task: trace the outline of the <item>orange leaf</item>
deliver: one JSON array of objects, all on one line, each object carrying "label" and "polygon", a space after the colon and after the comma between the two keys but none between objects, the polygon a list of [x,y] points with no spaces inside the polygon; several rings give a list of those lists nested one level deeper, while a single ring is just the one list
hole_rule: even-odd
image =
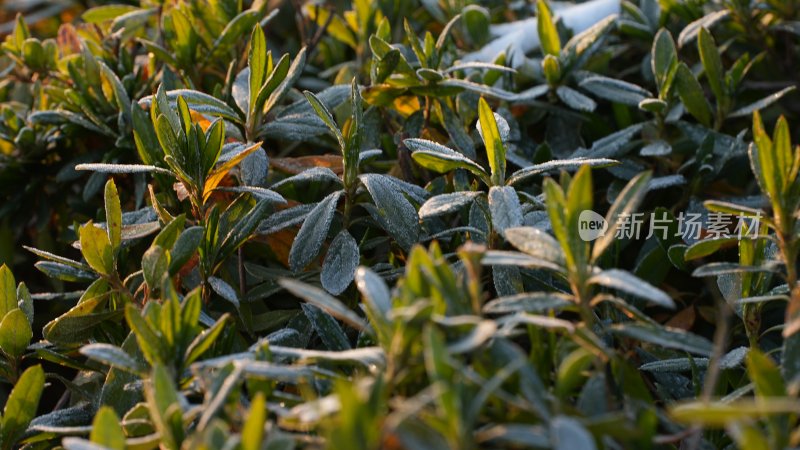
[{"label": "orange leaf", "polygon": [[407,95],[396,98],[393,103],[394,109],[404,117],[408,117],[421,109],[421,107],[417,96]]},{"label": "orange leaf", "polygon": [[690,330],[693,326],[696,319],[696,314],[695,310],[693,306],[689,306],[676,314],[665,324],[668,326],[685,330]]},{"label": "orange leaf", "polygon": [[242,160],[255,151],[261,148],[261,141],[244,150],[211,172],[206,180],[204,188],[203,197],[204,202],[208,199],[212,192],[220,183],[227,173],[242,161]]},{"label": "orange leaf", "polygon": [[193,121],[194,122],[200,125],[203,131],[206,132],[208,128],[211,124],[211,121],[206,118],[205,116],[198,112],[190,109],[190,114]]}]

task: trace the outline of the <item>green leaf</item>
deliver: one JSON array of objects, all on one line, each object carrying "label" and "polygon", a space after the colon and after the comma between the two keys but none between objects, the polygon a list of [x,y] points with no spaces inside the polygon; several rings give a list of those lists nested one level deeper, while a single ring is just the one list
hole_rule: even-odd
[{"label": "green leaf", "polygon": [[84,257],[91,268],[102,275],[110,275],[115,272],[113,250],[107,233],[90,221],[79,228],[79,232],[81,251]]},{"label": "green leaf", "polygon": [[303,303],[302,306],[303,311],[317,334],[327,349],[334,351],[341,351],[351,349],[349,341],[343,330],[333,317],[318,307],[311,304]]},{"label": "green leaf", "polygon": [[605,158],[586,158],[581,157],[562,160],[553,160],[538,164],[528,166],[513,173],[509,179],[507,184],[512,185],[530,179],[530,177],[558,170],[573,171],[580,169],[582,166],[587,165],[591,167],[606,167],[619,164],[619,161]]},{"label": "green leaf", "polygon": [[512,187],[508,186],[491,186],[488,195],[488,201],[494,231],[501,235],[508,229],[521,226],[523,221],[522,210],[516,190]]},{"label": "green leaf", "polygon": [[173,247],[170,253],[171,259],[169,269],[170,275],[174,275],[188,262],[199,246],[203,238],[204,230],[202,226],[193,226],[184,230],[178,238]]},{"label": "green leaf", "polygon": [[788,94],[796,90],[796,86],[792,85],[759,100],[753,103],[740,108],[728,115],[731,118],[735,118],[747,116],[767,107],[773,104]]},{"label": "green leaf", "polygon": [[114,254],[118,251],[121,244],[122,224],[122,214],[119,196],[113,178],[106,183],[104,195],[105,199],[105,206],[107,230],[108,238],[111,244]]},{"label": "green leaf", "polygon": [[704,202],[703,203],[704,207],[710,211],[723,213],[743,217],[759,217],[763,220],[767,219],[766,213],[762,210],[724,201],[714,200],[709,200]]},{"label": "green leaf", "polygon": [[327,26],[327,33],[333,38],[355,49],[359,47],[353,32],[345,20],[325,8],[318,8],[311,4],[307,4],[306,8],[309,18],[316,23],[317,27],[322,27]]},{"label": "green leaf", "polygon": [[545,0],[537,0],[537,29],[543,53],[550,55],[558,56],[561,50],[561,42],[549,6]]},{"label": "green leaf", "polygon": [[782,172],[777,165],[773,143],[765,129],[759,111],[753,112],[753,136],[754,142],[750,145],[749,154],[752,170],[758,182],[761,189],[770,199],[774,206],[779,200],[779,186],[783,186],[781,178]]},{"label": "green leaf", "polygon": [[633,323],[611,325],[611,331],[615,334],[661,346],[661,347],[684,351],[706,357],[710,356],[713,350],[713,343],[702,337],[682,330],[665,327]]},{"label": "green leaf", "polygon": [[722,9],[712,12],[690,23],[685,27],[682,30],[678,37],[678,43],[681,48],[693,40],[698,34],[702,28],[710,29],[713,25],[729,16],[731,14],[732,10],[723,7]]},{"label": "green leaf", "polygon": [[660,98],[665,100],[670,89],[678,63],[677,56],[677,51],[675,47],[675,43],[668,29],[662,28],[655,36],[651,53],[651,66],[653,74],[656,80]]},{"label": "green leaf", "polygon": [[225,129],[224,124],[221,119],[216,119],[209,127],[205,135],[205,141],[200,156],[201,170],[203,174],[207,174],[211,172],[219,159],[225,140]]},{"label": "green leaf", "polygon": [[289,265],[292,270],[296,272],[301,270],[311,263],[318,254],[323,243],[326,238],[336,211],[337,204],[344,192],[340,190],[327,196],[314,207],[308,215],[302,225],[292,245],[289,255]]},{"label": "green leaf", "polygon": [[34,312],[33,299],[27,287],[23,281],[18,286],[17,291],[18,307],[26,316],[30,324],[33,324],[34,316]]},{"label": "green leaf", "polygon": [[106,303],[108,295],[106,282],[101,279],[97,279],[82,297],[79,303],[68,311],[44,326],[43,333],[46,340],[59,344],[70,344],[81,343],[91,336],[95,326],[121,315],[121,311],[103,311],[99,308]]},{"label": "green leaf", "polygon": [[[223,54],[229,49],[236,44],[247,31],[252,29],[254,25],[258,23],[260,14],[258,10],[248,9],[240,13],[227,23],[225,27],[211,45],[206,57],[206,61]],[[272,13],[267,19],[273,16]]]},{"label": "green leaf", "polygon": [[172,249],[182,231],[186,221],[185,215],[181,214],[173,219],[163,227],[156,237],[153,241],[152,245],[157,245],[167,249]]},{"label": "green leaf", "polygon": [[110,406],[102,406],[96,414],[92,424],[92,430],[90,436],[91,442],[98,444],[110,449],[119,450],[126,450],[126,441],[125,434],[121,425],[121,422],[115,411]]},{"label": "green leaf", "polygon": [[678,94],[685,108],[694,118],[707,127],[711,126],[712,115],[711,110],[705,97],[702,87],[689,68],[685,63],[679,63],[675,75],[675,81]]},{"label": "green leaf", "polygon": [[363,100],[360,93],[360,88],[355,77],[351,81],[351,117],[346,129],[346,145],[343,150],[343,157],[344,171],[343,180],[346,187],[351,188],[354,184],[359,172],[359,166],[362,140],[364,134],[363,125]]},{"label": "green leaf", "polygon": [[684,260],[688,261],[701,258],[713,254],[721,248],[727,245],[731,246],[738,241],[737,237],[722,237],[724,238],[705,239],[698,241],[690,246],[688,248],[684,254]]},{"label": "green leaf", "polygon": [[629,272],[617,269],[609,269],[592,276],[588,281],[589,284],[596,284],[625,292],[647,300],[656,305],[671,309],[675,309],[675,303],[668,295],[661,290],[642,280]]},{"label": "green leaf", "polygon": [[542,71],[548,86],[552,87],[557,86],[562,77],[561,65],[557,57],[552,55],[546,55],[541,63]]},{"label": "green leaf", "polygon": [[134,6],[120,4],[115,4],[111,5],[106,5],[96,7],[86,10],[81,17],[85,23],[97,23],[113,19],[124,14],[139,10],[141,9]]},{"label": "green leaf", "polygon": [[15,384],[7,400],[2,417],[2,444],[4,449],[15,448],[14,444],[22,437],[31,421],[35,416],[44,386],[45,378],[44,371],[40,365],[36,365],[25,370]]},{"label": "green leaf", "polygon": [[337,235],[333,240],[328,248],[322,267],[321,278],[320,278],[323,288],[330,293],[334,295],[341,294],[350,284],[353,280],[360,260],[360,253],[358,244],[349,232],[343,229]]},{"label": "green leaf", "polygon": [[231,316],[227,313],[222,316],[209,328],[197,335],[188,347],[184,356],[184,364],[187,365],[195,361],[203,355],[217,340],[223,331]]},{"label": "green leaf", "polygon": [[800,378],[800,333],[794,333],[784,339],[782,350],[782,360],[781,369],[786,383],[795,384]]},{"label": "green leaf", "polygon": [[726,427],[726,431],[729,433],[740,448],[751,450],[769,450],[771,447],[768,439],[761,428],[755,424],[739,423],[731,423]]},{"label": "green leaf", "polygon": [[776,398],[772,399],[740,399],[726,404],[720,401],[712,402],[692,402],[678,403],[671,406],[669,410],[670,415],[675,421],[695,426],[714,427],[723,427],[729,424],[739,422],[751,422],[757,419],[773,415],[794,414],[800,413],[800,405],[795,399],[785,398]]},{"label": "green leaf", "polygon": [[487,314],[506,314],[522,312],[537,314],[545,314],[551,310],[560,311],[574,305],[574,298],[570,295],[559,293],[533,292],[513,295],[509,296],[499,297],[488,302],[484,305],[482,311]]},{"label": "green leaf", "polygon": [[239,311],[240,306],[240,302],[237,294],[233,287],[225,281],[220,278],[216,277],[209,277],[208,282],[214,291],[221,297],[229,302]]},{"label": "green leaf", "polygon": [[573,257],[574,262],[580,271],[588,259],[588,243],[581,239],[579,231],[580,223],[580,215],[585,211],[592,210],[593,198],[591,168],[588,166],[584,166],[579,169],[570,183],[566,198],[566,225],[568,232],[566,238],[566,242]]},{"label": "green leaf", "polygon": [[[218,257],[221,261],[229,256],[251,238],[259,224],[262,222],[272,206],[273,202],[269,199],[260,200],[243,217],[237,218],[231,229],[225,237],[219,249]],[[227,210],[223,220],[229,214]]]},{"label": "green leaf", "polygon": [[[270,98],[277,88],[281,87],[288,76],[291,68],[297,72],[298,68],[294,63],[289,60],[288,54],[284,54],[278,61],[259,91],[255,100],[255,105],[251,108],[256,112],[265,112],[264,103]],[[290,62],[292,65],[290,68]]]},{"label": "green leaf", "polygon": [[0,269],[0,316],[3,317],[12,310],[17,308],[16,282],[13,273],[4,263]]},{"label": "green leaf", "polygon": [[565,195],[561,187],[555,181],[550,178],[546,178],[543,185],[543,189],[546,199],[546,207],[553,231],[564,252],[568,268],[573,269],[576,267],[575,260],[570,247],[569,231],[567,225],[567,208]]},{"label": "green leaf", "polygon": [[608,227],[604,234],[595,241],[592,252],[592,260],[596,261],[613,242],[621,218],[627,217],[637,210],[647,191],[647,186],[652,176],[652,172],[648,171],[639,174],[629,181],[625,187],[619,194],[606,215],[605,219]]},{"label": "green leaf", "polygon": [[113,96],[120,113],[119,120],[123,121],[127,126],[132,124],[131,100],[122,82],[116,74],[103,62],[99,62],[99,66],[101,70],[101,75],[104,81],[112,86]]},{"label": "green leaf", "polygon": [[427,200],[420,208],[418,212],[421,219],[432,218],[451,213],[459,210],[471,202],[477,197],[483,194],[482,192],[474,191],[461,191],[450,193],[437,195]]},{"label": "green leaf", "polygon": [[80,353],[89,358],[118,369],[135,374],[139,375],[144,373],[145,368],[131,356],[121,348],[113,345],[102,343],[94,343],[85,345],[80,348]]},{"label": "green leaf", "polygon": [[324,290],[292,279],[283,278],[279,280],[279,284],[294,295],[301,298],[309,303],[318,307],[329,314],[341,320],[356,329],[361,330],[365,328],[366,324],[363,319],[341,302],[328,294]]},{"label": "green leaf", "polygon": [[747,359],[747,370],[750,379],[753,383],[756,396],[760,398],[771,397],[782,397],[787,395],[785,384],[780,370],[776,363],[769,357],[761,352],[757,349],[752,349],[748,352]]},{"label": "green leaf", "polygon": [[375,65],[374,79],[372,83],[377,84],[383,83],[395,70],[399,64],[402,58],[402,55],[398,49],[390,49]]},{"label": "green leaf", "polygon": [[[190,109],[204,114],[208,114],[220,117],[238,123],[242,123],[242,119],[235,110],[222,101],[208,94],[199,91],[188,89],[178,89],[165,92],[166,98],[171,102],[176,102],[178,97],[182,97],[186,102]],[[140,105],[149,106],[153,99],[153,95],[142,98],[139,102]],[[164,115],[164,110],[159,111]]]},{"label": "green leaf", "polygon": [[383,225],[386,230],[397,242],[399,246],[405,250],[409,250],[417,241],[419,236],[419,218],[416,209],[397,188],[395,184],[388,175],[370,174],[361,174],[359,178],[368,191],[372,198],[378,214],[383,220]]},{"label": "green leaf", "polygon": [[706,77],[718,103],[726,105],[728,101],[727,91],[725,85],[724,71],[718,49],[714,40],[710,33],[705,28],[701,28],[698,35],[698,49]]},{"label": "green leaf", "polygon": [[73,112],[59,109],[60,110],[42,110],[31,113],[28,117],[30,123],[46,125],[62,125],[69,124],[84,128],[91,131],[113,138],[117,137],[116,133],[102,122],[98,123],[86,118],[87,116]]},{"label": "green leaf", "polygon": [[29,38],[24,41],[23,46],[23,58],[26,64],[27,65],[35,70],[42,70],[45,66],[45,60],[44,49],[40,41],[34,38]]},{"label": "green leaf", "polygon": [[318,117],[320,118],[333,134],[336,138],[342,151],[346,148],[346,143],[341,131],[335,121],[332,114],[322,102],[312,93],[308,91],[304,91],[304,94]]},{"label": "green leaf", "polygon": [[[437,383],[450,383],[453,378],[454,371],[446,345],[446,342],[441,332],[432,326],[426,326],[423,332],[422,341],[424,352],[424,362],[427,373],[432,382]],[[456,424],[462,410],[460,398],[453,389],[444,390],[436,397],[436,401],[442,411],[443,419],[449,423],[451,427]]]},{"label": "green leaf", "polygon": [[472,4],[465,7],[462,12],[462,22],[467,34],[475,44],[482,45],[490,38],[490,15],[487,9],[476,4]]},{"label": "green leaf", "polygon": [[780,116],[777,121],[773,133],[773,150],[775,154],[776,167],[782,173],[780,178],[782,182],[778,187],[783,194],[788,193],[790,184],[794,182],[794,178],[792,174],[793,166],[795,163],[788,122],[784,116]]},{"label": "green leaf", "polygon": [[463,155],[449,148],[435,142],[423,139],[412,138],[403,141],[406,146],[413,152],[412,157],[417,163],[426,168],[441,173],[446,173],[458,168],[465,169],[473,173],[482,179],[485,183],[490,184],[489,176],[480,165],[469,159]]},{"label": "green leaf", "polygon": [[264,436],[264,425],[267,419],[266,414],[267,414],[266,399],[262,392],[258,392],[252,400],[250,406],[241,434],[241,444],[242,450],[261,450]]},{"label": "green leaf", "polygon": [[257,105],[257,98],[266,78],[266,58],[267,54],[266,41],[263,30],[258,23],[253,29],[251,36],[248,58],[249,76],[249,111],[247,111],[248,119],[251,117]]},{"label": "green leaf", "polygon": [[[292,86],[296,83],[302,74],[305,67],[306,59],[306,47],[302,47],[293,60],[286,75],[277,87],[274,88],[265,103],[264,108],[265,111],[271,111],[275,105],[277,105],[289,91]],[[267,90],[271,88],[272,78],[264,87],[260,93],[258,102],[260,105],[262,96]]]},{"label": "green leaf", "polygon": [[532,227],[516,227],[505,229],[504,236],[506,240],[519,250],[531,256],[551,261],[559,265],[564,265],[564,254],[558,242],[551,236],[541,229]]},{"label": "green leaf", "polygon": [[620,80],[597,75],[592,75],[582,80],[579,85],[582,89],[593,94],[598,97],[617,103],[633,106],[638,106],[640,102],[652,96],[652,94],[640,86]]},{"label": "green leaf", "polygon": [[166,169],[157,166],[136,164],[116,164],[94,163],[76,164],[75,170],[82,170],[98,172],[102,173],[121,174],[150,173],[156,173],[166,175],[175,176],[172,172]]},{"label": "green leaf", "polygon": [[161,339],[156,333],[150,325],[141,315],[140,311],[133,304],[127,304],[125,310],[125,316],[130,328],[134,334],[144,357],[152,366],[162,362],[164,357],[164,346]]},{"label": "green leaf", "polygon": [[23,311],[19,309],[13,309],[5,315],[0,323],[0,349],[10,358],[18,358],[24,353],[33,336],[31,325],[27,317]]},{"label": "green leaf", "polygon": [[589,112],[593,112],[597,105],[593,100],[579,92],[567,86],[559,86],[556,90],[557,96],[569,107],[578,111]]},{"label": "green leaf", "polygon": [[182,421],[182,411],[179,400],[179,395],[172,376],[166,367],[161,364],[154,366],[150,382],[144,386],[152,420],[161,438],[161,445],[171,450],[178,450],[183,439],[184,429]]},{"label": "green leaf", "polygon": [[152,290],[160,289],[162,284],[169,274],[170,256],[168,251],[158,245],[153,245],[145,252],[142,258],[142,271],[146,284]]},{"label": "green leaf", "polygon": [[392,300],[390,291],[385,282],[374,272],[368,268],[362,266],[357,269],[355,277],[356,286],[363,297],[366,305],[368,313],[372,314],[374,318],[386,319],[392,308]]},{"label": "green leaf", "polygon": [[[484,98],[480,98],[478,107],[480,130],[487,152],[487,156],[491,170],[491,181],[494,186],[502,186],[505,182],[506,160],[506,152],[494,114],[487,103]],[[538,1],[542,4],[542,0]]]},{"label": "green leaf", "polygon": [[539,268],[546,269],[562,273],[565,269],[561,266],[548,260],[531,256],[518,252],[492,250],[488,250],[481,260],[481,264],[496,266],[511,266],[535,268]]}]

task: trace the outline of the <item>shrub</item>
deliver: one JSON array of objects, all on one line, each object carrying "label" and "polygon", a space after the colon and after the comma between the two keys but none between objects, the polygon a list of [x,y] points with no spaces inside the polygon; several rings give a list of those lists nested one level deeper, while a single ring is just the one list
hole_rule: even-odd
[{"label": "shrub", "polygon": [[278,448],[793,448],[799,446],[800,304],[797,263],[800,246],[800,148],[793,145],[791,125],[798,111],[794,80],[800,4],[770,0],[736,1],[590,1],[578,4],[491,2],[253,2],[187,0],[63,7],[55,4],[8,19],[0,56],[0,163],[2,266],[0,270],[0,378],[5,406],[0,419],[0,447],[85,449]]}]

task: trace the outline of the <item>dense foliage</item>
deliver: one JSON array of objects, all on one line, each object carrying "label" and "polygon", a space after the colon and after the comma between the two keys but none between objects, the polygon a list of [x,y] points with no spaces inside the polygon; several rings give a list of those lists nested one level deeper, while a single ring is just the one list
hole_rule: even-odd
[{"label": "dense foliage", "polygon": [[[579,4],[517,1],[415,0],[333,2],[212,0],[131,0],[123,4],[1,1],[0,70],[0,288],[0,448],[215,449],[727,448],[772,449],[800,447],[800,288],[796,266],[800,249],[800,150],[791,139],[800,109],[795,90],[800,52],[800,2],[791,0],[595,0]],[[587,218],[604,223],[606,233],[586,239]],[[685,232],[694,217],[697,234]]]}]

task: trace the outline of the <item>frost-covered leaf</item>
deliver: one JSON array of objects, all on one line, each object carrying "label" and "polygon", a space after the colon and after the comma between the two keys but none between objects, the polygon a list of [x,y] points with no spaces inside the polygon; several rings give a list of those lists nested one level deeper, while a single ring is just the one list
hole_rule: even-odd
[{"label": "frost-covered leaf", "polygon": [[611,331],[616,334],[630,338],[639,340],[667,348],[684,351],[703,356],[708,356],[712,353],[713,345],[710,341],[700,336],[683,330],[671,328],[650,325],[633,323],[616,324],[611,327]]},{"label": "frost-covered leaf", "polygon": [[729,114],[728,117],[734,118],[739,117],[749,116],[754,112],[766,108],[779,100],[787,94],[795,90],[797,86],[790,86],[781,90],[751,104],[742,107]]},{"label": "frost-covered leaf", "polygon": [[592,112],[596,109],[596,104],[593,100],[577,91],[566,86],[559,86],[556,90],[557,96],[569,107],[582,112]]},{"label": "frost-covered leaf", "polygon": [[419,219],[416,209],[394,186],[393,182],[387,176],[375,174],[363,174],[358,177],[369,192],[377,209],[378,214],[383,218],[388,229],[386,230],[397,242],[403,248],[407,250],[418,240],[419,232]]},{"label": "frost-covered leaf", "polygon": [[518,227],[522,225],[522,211],[516,191],[513,187],[505,186],[502,187],[492,186],[489,191],[488,198],[489,206],[492,218],[492,223],[495,231],[501,235],[509,228]]},{"label": "frost-covered leaf", "polygon": [[587,283],[596,284],[625,292],[645,299],[659,306],[667,308],[674,309],[675,305],[674,301],[664,292],[632,274],[623,270],[615,269],[608,269],[590,277]]},{"label": "frost-covered leaf", "polygon": [[319,254],[322,244],[326,238],[335,213],[338,201],[344,193],[343,191],[336,191],[326,197],[311,210],[305,220],[292,245],[289,256],[289,264],[292,270],[296,272],[301,270],[311,263],[314,258]]},{"label": "frost-covered leaf", "polygon": [[336,320],[329,314],[318,307],[307,303],[301,305],[306,316],[309,320],[317,334],[328,349],[332,351],[338,351],[349,350],[351,347],[347,337]]},{"label": "frost-covered leaf", "polygon": [[459,153],[449,148],[435,142],[417,138],[403,140],[404,144],[412,151],[412,158],[419,164],[426,168],[441,173],[445,173],[458,168],[466,169],[485,180],[488,180],[488,175],[481,166]]},{"label": "frost-covered leaf", "polygon": [[295,295],[327,312],[329,314],[345,322],[349,325],[359,330],[364,329],[366,325],[364,320],[340,301],[319,288],[291,279],[284,278],[279,281],[280,285]]},{"label": "frost-covered leaf", "polygon": [[208,282],[214,291],[221,297],[229,302],[238,310],[240,306],[239,296],[238,295],[233,287],[225,281],[217,277],[209,277]]},{"label": "frost-covered leaf", "polygon": [[509,296],[496,298],[485,304],[483,308],[483,312],[489,314],[504,314],[522,312],[541,314],[551,310],[559,311],[574,304],[572,296],[567,294],[539,292],[525,293]]},{"label": "frost-covered leaf", "polygon": [[425,219],[439,216],[451,213],[459,210],[471,202],[476,197],[483,193],[475,191],[460,191],[446,194],[442,194],[432,197],[425,202],[419,210],[419,215],[421,219]]},{"label": "frost-covered leaf", "polygon": [[510,186],[528,179],[533,176],[560,170],[574,171],[585,165],[593,167],[605,167],[619,164],[619,161],[606,158],[593,158],[580,157],[576,158],[561,160],[554,160],[522,168],[512,174],[508,181]]},{"label": "frost-covered leaf", "polygon": [[724,8],[708,14],[692,22],[683,28],[678,38],[678,45],[682,47],[694,40],[702,28],[708,29],[718,22],[726,18],[731,14],[731,10]]},{"label": "frost-covered leaf", "polygon": [[531,256],[548,260],[560,265],[565,264],[564,255],[562,248],[556,239],[539,228],[529,227],[511,227],[504,230],[504,236],[509,243],[519,250]]},{"label": "frost-covered leaf", "polygon": [[620,80],[597,75],[593,75],[582,80],[578,85],[583,89],[601,98],[614,102],[632,106],[636,106],[643,100],[652,96],[652,94],[640,86]]},{"label": "frost-covered leaf", "polygon": [[341,230],[333,240],[328,248],[322,267],[321,278],[322,285],[330,294],[337,295],[344,291],[350,284],[353,280],[359,262],[360,254],[358,244],[347,230]]}]

